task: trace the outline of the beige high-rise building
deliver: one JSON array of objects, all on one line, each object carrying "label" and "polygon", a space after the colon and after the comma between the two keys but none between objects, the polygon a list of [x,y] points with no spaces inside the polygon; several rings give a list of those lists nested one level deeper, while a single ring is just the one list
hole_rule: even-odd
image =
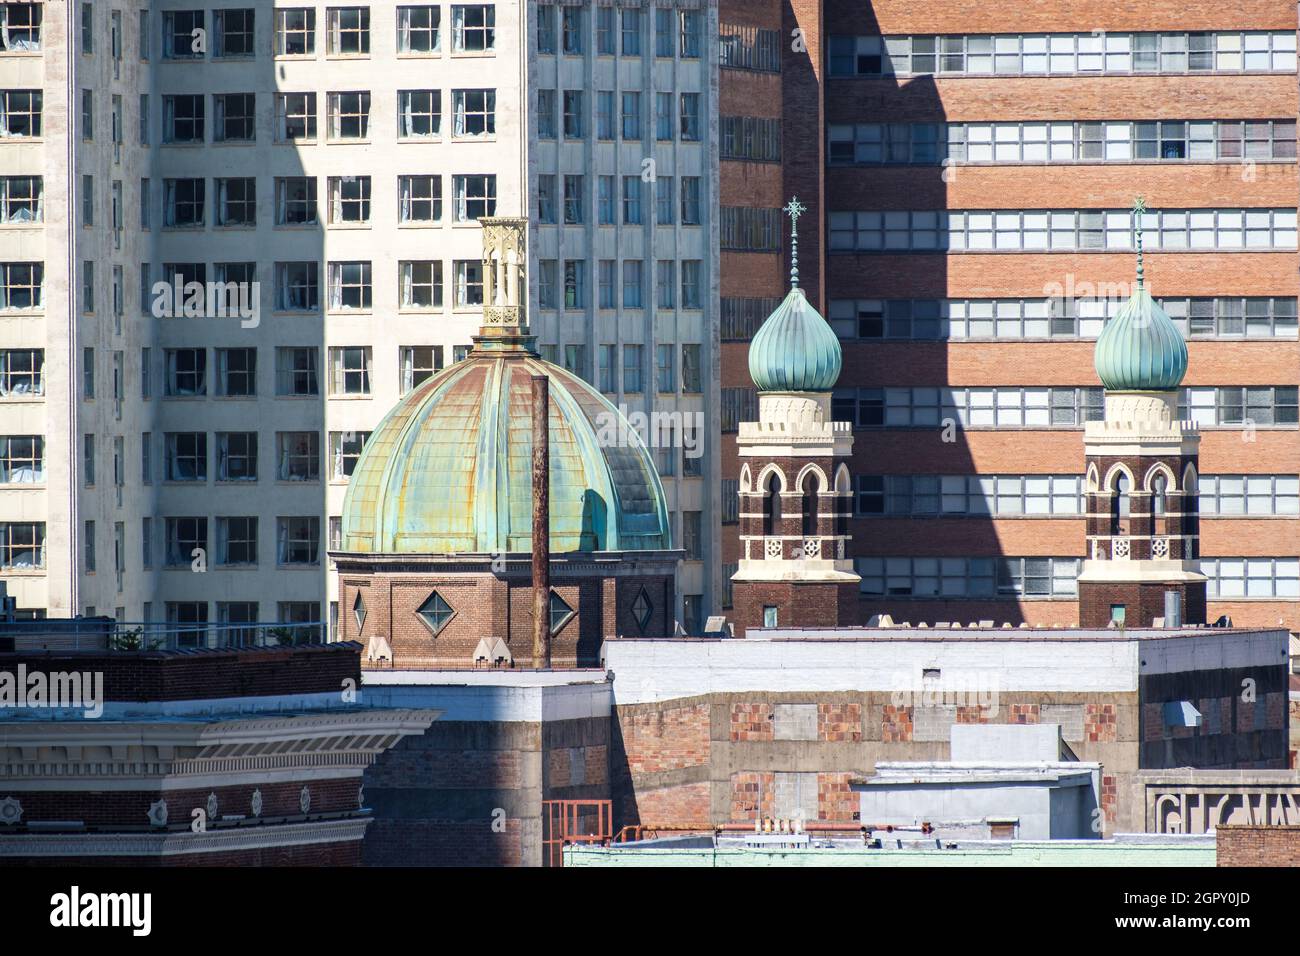
[{"label": "beige high-rise building", "polygon": [[695,625],[718,604],[717,279],[716,9],[704,1],[639,5],[500,3],[308,5],[245,1],[241,6],[99,1],[0,5],[0,177],[0,574],[21,615],[113,614],[118,620],[204,625],[323,620],[338,613],[327,553],[353,465],[366,437],[400,396],[465,353],[481,321],[480,215],[530,215],[530,310],[543,352],[597,382],[615,403],[644,414],[647,434],[660,449],[677,539],[687,548],[678,618]]}]

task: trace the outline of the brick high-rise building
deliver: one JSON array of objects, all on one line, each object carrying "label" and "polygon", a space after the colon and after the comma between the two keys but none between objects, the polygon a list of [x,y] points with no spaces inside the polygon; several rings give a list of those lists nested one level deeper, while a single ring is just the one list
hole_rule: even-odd
[{"label": "brick high-rise building", "polygon": [[[1135,194],[1146,196],[1147,281],[1189,344],[1190,364],[1173,415],[1199,429],[1200,567],[1208,579],[1208,618],[1228,614],[1240,626],[1300,623],[1300,434],[1297,430],[1296,5],[1288,0],[1247,0],[1229,7],[1203,2],[1002,3],[808,0],[724,0],[720,5],[720,170],[723,502],[735,501],[741,465],[732,432],[755,417],[756,392],[747,367],[748,342],[785,291],[778,208],[794,193],[810,208],[800,248],[801,286],[842,339],[844,367],[834,393],[832,418],[853,421],[854,546],[862,618],[887,611],[896,621],[1001,620],[1068,624],[1079,620],[1077,580],[1086,551],[1083,425],[1102,418],[1102,390],[1092,364],[1093,339],[1131,292]],[[737,514],[723,510],[724,560],[739,562]]]}]

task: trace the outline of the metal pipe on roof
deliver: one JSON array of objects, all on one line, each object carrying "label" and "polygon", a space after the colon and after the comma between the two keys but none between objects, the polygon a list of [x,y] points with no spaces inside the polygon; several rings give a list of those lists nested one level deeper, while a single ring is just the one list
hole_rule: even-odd
[{"label": "metal pipe on roof", "polygon": [[532,418],[532,535],[533,626],[533,666],[543,668],[550,667],[549,616],[550,593],[549,578],[549,379],[543,375],[531,376]]}]

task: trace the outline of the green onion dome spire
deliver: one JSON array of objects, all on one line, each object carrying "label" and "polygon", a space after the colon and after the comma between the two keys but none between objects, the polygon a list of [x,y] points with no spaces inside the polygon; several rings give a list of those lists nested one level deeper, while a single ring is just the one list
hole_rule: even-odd
[{"label": "green onion dome spire", "polygon": [[1136,288],[1129,299],[1105,325],[1096,343],[1094,357],[1095,370],[1107,391],[1169,391],[1178,388],[1187,370],[1189,354],[1183,336],[1167,314],[1154,300],[1144,286],[1141,215],[1147,210],[1140,196],[1134,206],[1137,248]]},{"label": "green onion dome spire", "polygon": [[806,209],[795,197],[783,210],[791,216],[791,290],[761,326],[750,345],[748,362],[751,378],[761,392],[826,392],[832,389],[841,371],[842,358],[839,340],[827,322],[808,301],[798,283],[797,236],[797,219]]}]

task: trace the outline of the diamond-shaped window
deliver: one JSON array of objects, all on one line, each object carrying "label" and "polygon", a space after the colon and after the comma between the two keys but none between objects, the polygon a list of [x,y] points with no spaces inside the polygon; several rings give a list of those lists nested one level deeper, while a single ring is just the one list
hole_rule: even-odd
[{"label": "diamond-shaped window", "polygon": [[419,616],[435,635],[439,633],[456,613],[437,591],[433,591],[417,612]]},{"label": "diamond-shaped window", "polygon": [[652,616],[653,607],[646,590],[643,586],[631,607],[635,619],[640,629],[644,632]]},{"label": "diamond-shaped window", "polygon": [[551,633],[555,634],[568,622],[575,612],[558,594],[553,591],[550,596],[549,611]]},{"label": "diamond-shaped window", "polygon": [[362,630],[367,613],[366,608],[361,593],[357,592],[352,608],[358,632]]}]

